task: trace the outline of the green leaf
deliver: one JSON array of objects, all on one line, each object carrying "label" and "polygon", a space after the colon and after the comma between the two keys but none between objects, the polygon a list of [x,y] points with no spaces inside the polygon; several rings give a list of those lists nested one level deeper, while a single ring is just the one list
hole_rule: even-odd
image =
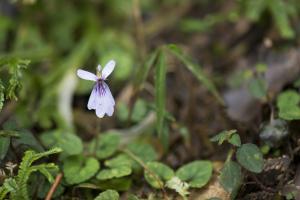
[{"label": "green leaf", "polygon": [[257,146],[253,144],[249,143],[248,144],[244,144],[239,148],[238,149],[236,155],[238,161],[243,167],[252,172],[259,173],[263,170],[264,163],[263,156],[261,152]]},{"label": "green leaf", "polygon": [[148,162],[147,164],[147,168],[151,171],[149,171],[146,169],[145,168],[144,175],[144,176],[147,182],[153,187],[158,189],[163,187],[166,181],[170,180],[174,175],[174,171],[171,168],[164,164],[159,162]]},{"label": "green leaf", "polygon": [[83,150],[83,145],[81,140],[77,135],[67,132],[65,132],[61,130],[54,130],[56,131],[51,131],[44,133],[40,136],[40,138],[43,144],[48,148],[54,147],[61,147],[59,148],[63,149],[63,155],[67,155],[67,156],[71,155],[75,155],[80,154]]},{"label": "green leaf", "polygon": [[1,81],[1,78],[0,80],[0,112],[2,109],[4,104],[5,96],[4,98],[5,93],[5,89]]},{"label": "green leaf", "polygon": [[107,190],[103,192],[98,195],[95,199],[96,200],[119,200],[119,195],[117,191],[113,190]]},{"label": "green leaf", "polygon": [[165,105],[166,85],[166,68],[165,55],[164,53],[161,49],[158,58],[158,62],[156,67],[155,78],[155,101],[156,107],[157,125],[157,129],[159,137],[160,138],[162,138],[162,133],[164,125],[165,113]]},{"label": "green leaf", "polygon": [[6,156],[10,143],[10,138],[2,138],[1,136],[0,141],[0,160],[4,159],[5,155]]},{"label": "green leaf", "polygon": [[99,163],[96,159],[91,157],[87,157],[87,158],[80,155],[76,155],[78,156],[71,156],[64,160],[63,167],[63,173],[64,171],[65,178],[68,184],[77,184],[85,181],[93,177],[100,168],[100,164]]},{"label": "green leaf", "polygon": [[233,197],[232,200],[235,197],[242,183],[242,179],[243,179],[241,171],[241,168],[236,162],[232,161],[227,161],[221,170],[220,177],[220,182],[224,189],[230,193],[231,193],[231,197]]},{"label": "green leaf", "polygon": [[210,139],[213,142],[218,142],[218,145],[220,145],[224,143],[224,141],[227,141],[232,144],[236,146],[240,146],[240,138],[238,134],[235,133],[238,131],[234,130],[226,130],[224,131],[223,131],[218,134]]},{"label": "green leaf", "polygon": [[233,145],[238,147],[241,146],[241,140],[239,135],[237,134],[233,134],[228,140],[229,143]]},{"label": "green leaf", "polygon": [[250,82],[248,86],[248,88],[252,96],[258,99],[262,99],[262,98],[266,97],[267,93],[267,85],[265,80],[261,78],[253,78]]},{"label": "green leaf", "polygon": [[20,135],[17,131],[5,130],[1,130],[0,133],[0,137],[20,137]]},{"label": "green leaf", "polygon": [[[132,143],[128,144],[127,148],[136,156],[138,157],[145,163],[156,160],[157,158],[157,154],[156,152],[150,144],[144,143],[140,143],[134,142],[136,143]],[[141,168],[141,166],[134,160],[130,158],[132,163],[132,166],[133,170],[140,170]]]},{"label": "green leaf", "polygon": [[102,170],[98,173],[96,178],[99,180],[106,180],[114,178],[118,178],[130,175],[132,172],[132,170],[130,166],[126,165],[122,166],[118,166],[110,169],[104,169]]},{"label": "green leaf", "polygon": [[288,90],[284,92],[283,92],[278,96],[277,101],[277,106],[279,110],[279,117],[285,120],[296,120],[300,119],[300,109],[299,105],[300,101],[300,96],[298,93],[298,92],[292,90]]},{"label": "green leaf", "polygon": [[212,165],[213,164],[209,161],[194,161],[192,162],[187,164],[179,168],[176,172],[176,176],[180,178],[182,181],[186,181],[191,186],[189,187],[200,188],[207,184],[211,177],[213,168]]},{"label": "green leaf", "polygon": [[97,183],[98,188],[103,190],[108,189],[114,189],[120,191],[128,191],[130,189],[132,181],[133,180],[128,177],[124,177],[120,178],[115,178],[107,180],[102,180],[98,182]]},{"label": "green leaf", "polygon": [[125,166],[131,166],[132,164],[131,159],[125,154],[119,154],[119,155],[109,160],[106,160],[104,164],[109,167],[113,168],[114,167],[123,166],[127,165]]},{"label": "green leaf", "polygon": [[211,78],[207,77],[207,75],[202,71],[201,67],[194,63],[190,61],[190,60],[187,56],[183,54],[181,49],[177,46],[173,44],[172,45],[168,45],[168,48],[174,56],[180,60],[187,68],[190,72],[191,71],[196,78],[215,96],[220,103],[224,104],[224,102],[217,89],[215,85],[211,80]]},{"label": "green leaf", "polygon": [[109,157],[113,155],[119,147],[120,137],[119,135],[113,132],[108,133],[102,134],[97,138],[97,142],[96,140],[91,141],[90,148],[95,152],[98,159],[104,159]]},{"label": "green leaf", "polygon": [[275,23],[282,37],[288,39],[292,38],[295,36],[295,32],[294,31],[290,25],[289,15],[287,9],[286,10],[287,6],[282,0],[271,0],[273,1],[268,1],[269,7],[273,17]]}]

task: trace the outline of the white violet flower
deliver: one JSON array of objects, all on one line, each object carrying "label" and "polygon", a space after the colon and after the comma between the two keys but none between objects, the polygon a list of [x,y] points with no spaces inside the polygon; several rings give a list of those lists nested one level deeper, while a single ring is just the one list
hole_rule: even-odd
[{"label": "white violet flower", "polygon": [[110,60],[105,66],[101,72],[101,65],[98,65],[97,70],[97,75],[81,69],[77,70],[77,74],[80,78],[96,82],[91,93],[87,106],[88,109],[91,110],[93,109],[97,111],[96,112],[97,117],[102,118],[105,114],[108,116],[112,116],[112,115],[114,111],[115,101],[108,86],[105,82],[105,81],[110,74],[111,74],[114,69],[115,65],[116,64],[114,60]]}]

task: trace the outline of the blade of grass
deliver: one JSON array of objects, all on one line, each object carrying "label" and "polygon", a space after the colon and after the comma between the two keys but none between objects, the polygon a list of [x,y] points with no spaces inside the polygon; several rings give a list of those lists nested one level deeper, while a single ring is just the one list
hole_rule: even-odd
[{"label": "blade of grass", "polygon": [[157,129],[159,138],[163,138],[162,136],[164,124],[165,110],[165,104],[166,84],[166,69],[165,54],[163,50],[164,49],[160,49],[158,57],[158,61],[156,66],[155,75],[155,102],[156,106],[157,124]]},{"label": "blade of grass", "polygon": [[145,61],[144,65],[139,68],[136,74],[136,78],[134,83],[135,91],[141,90],[143,87],[144,82],[145,82],[151,68],[154,64],[157,58],[158,54],[158,50],[156,50],[152,53],[151,53],[147,60]]},{"label": "blade of grass", "polygon": [[215,85],[204,72],[200,67],[200,66],[194,63],[185,55],[184,55],[179,47],[173,44],[167,46],[169,51],[186,66],[188,70],[192,72],[199,81],[213,94],[222,105],[224,105],[224,102],[222,98],[218,92],[216,87]]}]

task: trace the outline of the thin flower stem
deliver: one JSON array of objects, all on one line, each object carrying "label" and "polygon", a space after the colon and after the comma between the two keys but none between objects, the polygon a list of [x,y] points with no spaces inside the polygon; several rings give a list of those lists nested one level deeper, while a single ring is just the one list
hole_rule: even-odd
[{"label": "thin flower stem", "polygon": [[154,172],[147,167],[147,166],[142,160],[129,150],[127,149],[121,149],[120,151],[124,152],[125,153],[129,156],[134,160],[137,162],[147,171],[155,178],[158,183],[160,188],[162,189],[164,197],[164,199],[168,200],[167,194],[161,180],[160,179]]}]

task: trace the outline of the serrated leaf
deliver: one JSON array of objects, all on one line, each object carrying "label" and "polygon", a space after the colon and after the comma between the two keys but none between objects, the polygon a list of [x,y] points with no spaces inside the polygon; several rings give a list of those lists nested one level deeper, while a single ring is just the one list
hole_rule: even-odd
[{"label": "serrated leaf", "polygon": [[288,90],[284,92],[283,92],[278,96],[277,101],[277,106],[279,110],[279,117],[285,120],[296,120],[300,119],[300,109],[299,105],[300,101],[300,96],[298,93],[298,92],[292,90]]},{"label": "serrated leaf", "polygon": [[50,148],[55,146],[56,147],[60,147],[62,150],[63,148],[63,154],[68,156],[71,155],[75,155],[80,154],[83,150],[83,145],[81,140],[77,135],[67,132],[65,132],[61,130],[57,130],[55,131],[51,131],[44,133],[40,136],[40,138],[42,142],[46,147]]},{"label": "serrated leaf", "polygon": [[65,177],[66,180],[68,184],[77,184],[85,181],[93,177],[100,168],[100,164],[99,163],[96,159],[91,157],[87,157],[87,158],[80,155],[76,155],[78,156],[71,156],[64,160],[63,166],[63,170]]},{"label": "serrated leaf", "polygon": [[98,195],[95,199],[96,200],[119,200],[119,195],[117,191],[113,190],[107,190],[103,192]]},{"label": "serrated leaf", "polygon": [[119,146],[120,138],[121,137],[117,134],[112,132],[110,133],[106,133],[101,135],[97,138],[97,142],[96,140],[91,141],[90,147],[95,153],[97,158],[100,159],[104,159],[109,157],[113,155],[117,150]]},{"label": "serrated leaf", "polygon": [[223,188],[231,194],[232,200],[235,197],[242,183],[242,177],[241,168],[236,162],[232,161],[227,161],[221,170],[220,177],[220,182]]},{"label": "serrated leaf", "polygon": [[264,163],[263,156],[261,152],[257,146],[253,144],[249,143],[248,144],[244,144],[240,147],[238,149],[236,155],[238,161],[243,167],[252,172],[259,173],[263,170]]},{"label": "serrated leaf", "polygon": [[211,177],[213,168],[212,167],[212,163],[209,161],[194,161],[192,162],[187,164],[179,168],[176,172],[176,176],[180,178],[183,181],[185,181],[191,186],[189,187],[200,188],[207,184]]},{"label": "serrated leaf", "polygon": [[[218,142],[218,145],[220,145],[224,143],[224,141],[226,141],[227,139],[228,143],[230,139],[237,131],[235,130],[227,130],[223,131],[216,135],[210,139],[213,142]],[[238,138],[233,138],[234,140]]]},{"label": "serrated leaf", "polygon": [[99,172],[96,177],[99,180],[106,180],[114,178],[118,178],[130,175],[132,172],[132,170],[130,166],[126,165],[122,166],[118,166],[110,169],[104,169]]},{"label": "serrated leaf", "polygon": [[171,168],[164,164],[159,162],[149,162],[147,163],[147,167],[150,171],[149,172],[146,168],[144,171],[144,176],[147,182],[153,187],[158,189],[163,187],[166,181],[170,180],[174,175],[174,171]]}]

